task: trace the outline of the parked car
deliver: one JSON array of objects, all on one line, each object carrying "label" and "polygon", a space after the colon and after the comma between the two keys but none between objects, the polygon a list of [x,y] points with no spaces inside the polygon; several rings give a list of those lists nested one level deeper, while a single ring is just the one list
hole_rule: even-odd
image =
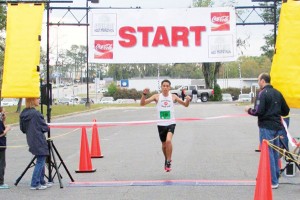
[{"label": "parked car", "polygon": [[[80,102],[78,103],[82,104],[85,104],[87,102],[87,98],[81,98]],[[90,103],[93,104],[94,104],[94,100],[90,98],[89,99]]]},{"label": "parked car", "polygon": [[183,88],[185,90],[185,94],[191,96],[192,98],[192,92],[193,90],[197,90],[197,97],[201,99],[202,102],[207,102],[209,98],[210,97],[215,94],[213,89],[205,89],[205,86],[203,85],[184,85],[179,88],[174,90],[171,90],[169,91],[173,94],[175,94],[180,97],[182,96],[182,92]]},{"label": "parked car", "polygon": [[72,96],[70,97],[72,101],[74,101],[77,105],[80,101],[80,97],[74,95],[70,95]]},{"label": "parked car", "polygon": [[13,98],[3,98],[1,101],[1,106],[14,106],[18,104],[18,100]]},{"label": "parked car", "polygon": [[137,102],[133,99],[118,99],[114,102],[117,104],[132,104]]},{"label": "parked car", "polygon": [[251,102],[251,95],[249,94],[240,94],[238,100],[240,102]]},{"label": "parked car", "polygon": [[75,103],[69,98],[60,98],[62,99],[58,99],[58,104],[69,105]]},{"label": "parked car", "polygon": [[225,102],[232,102],[233,100],[233,96],[232,98],[231,94],[227,93],[222,93],[222,101]]},{"label": "parked car", "polygon": [[112,97],[103,97],[100,102],[100,104],[113,104],[114,102],[114,98]]},{"label": "parked car", "polygon": [[106,88],[101,88],[97,90],[97,93],[103,93],[108,92],[108,89]]}]

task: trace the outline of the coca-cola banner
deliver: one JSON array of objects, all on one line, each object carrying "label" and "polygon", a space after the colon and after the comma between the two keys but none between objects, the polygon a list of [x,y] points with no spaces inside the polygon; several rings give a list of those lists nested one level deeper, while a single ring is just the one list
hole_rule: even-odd
[{"label": "coca-cola banner", "polygon": [[213,62],[223,62],[236,60],[236,27],[235,12],[234,8],[222,7],[218,8],[200,8],[178,9],[114,9],[92,10],[90,14],[89,59],[90,62],[101,63],[172,63]]}]

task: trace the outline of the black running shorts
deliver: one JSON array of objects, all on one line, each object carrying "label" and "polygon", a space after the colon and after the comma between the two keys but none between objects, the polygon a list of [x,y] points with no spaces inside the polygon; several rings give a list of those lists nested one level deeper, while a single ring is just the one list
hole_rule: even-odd
[{"label": "black running shorts", "polygon": [[174,134],[176,124],[170,124],[172,125],[164,126],[159,126],[158,124],[158,129],[159,135],[161,142],[165,142],[166,140],[166,139],[168,132],[172,132],[170,133]]}]

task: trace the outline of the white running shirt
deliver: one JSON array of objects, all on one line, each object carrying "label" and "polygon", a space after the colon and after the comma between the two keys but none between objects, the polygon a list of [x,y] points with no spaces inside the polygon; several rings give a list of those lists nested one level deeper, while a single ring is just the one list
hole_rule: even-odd
[{"label": "white running shirt", "polygon": [[162,93],[159,96],[159,98],[156,106],[158,119],[157,125],[162,126],[167,126],[172,124],[176,124],[174,112],[174,105],[171,92],[170,92],[166,98]]}]

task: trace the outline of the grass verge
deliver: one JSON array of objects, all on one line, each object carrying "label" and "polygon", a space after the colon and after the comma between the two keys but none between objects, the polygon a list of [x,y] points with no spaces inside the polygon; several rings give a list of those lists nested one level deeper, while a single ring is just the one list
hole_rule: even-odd
[{"label": "grass verge", "polygon": [[[80,105],[52,105],[51,118],[79,112],[84,112],[99,109],[111,107],[138,107],[141,105],[137,104],[91,104],[91,108],[86,108],[84,104],[80,104]],[[17,106],[11,106],[9,107],[4,107],[6,112],[7,118],[6,124],[12,124],[19,123],[19,113],[15,112],[17,111]],[[47,108],[48,107],[44,106],[43,105],[43,114],[46,120]],[[40,106],[36,108],[38,109],[37,110],[41,111],[41,106]],[[23,105],[21,111],[25,108]],[[154,106],[150,104],[146,106]]]}]

